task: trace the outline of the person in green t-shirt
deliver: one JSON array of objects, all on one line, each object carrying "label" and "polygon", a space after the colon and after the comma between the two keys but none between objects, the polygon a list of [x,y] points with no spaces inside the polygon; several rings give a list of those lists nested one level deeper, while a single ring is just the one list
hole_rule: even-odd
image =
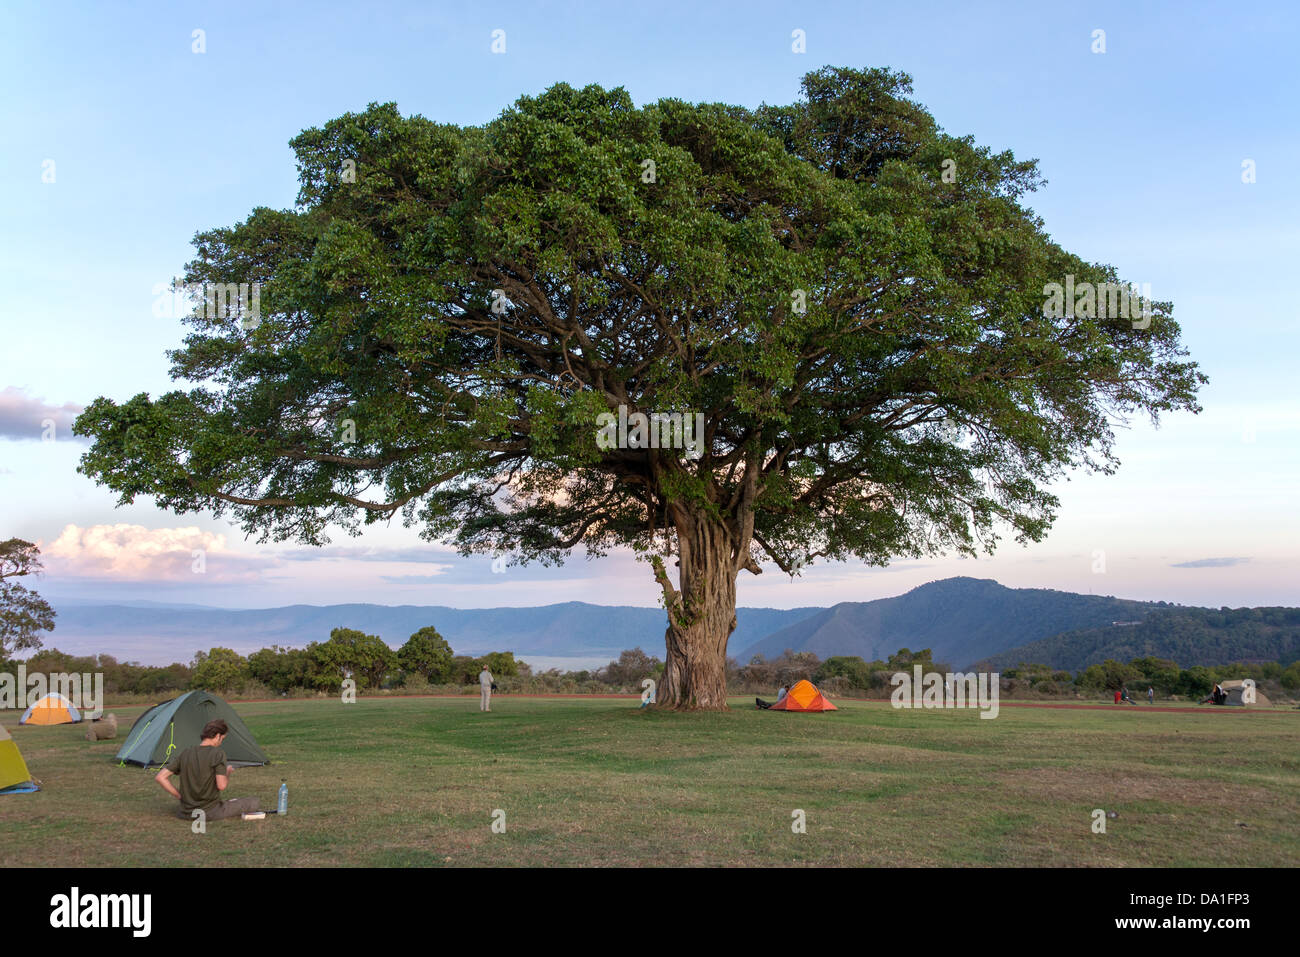
[{"label": "person in green t-shirt", "polygon": [[[226,790],[233,767],[227,763],[226,755],[221,746],[228,732],[228,725],[220,718],[207,723],[202,731],[200,743],[175,753],[157,774],[155,778],[162,788],[180,801],[176,816],[186,819],[192,818],[194,809],[202,810],[207,821],[220,820],[259,810],[257,798],[222,799],[221,794]],[[178,776],[179,790],[169,779],[174,775]]]}]

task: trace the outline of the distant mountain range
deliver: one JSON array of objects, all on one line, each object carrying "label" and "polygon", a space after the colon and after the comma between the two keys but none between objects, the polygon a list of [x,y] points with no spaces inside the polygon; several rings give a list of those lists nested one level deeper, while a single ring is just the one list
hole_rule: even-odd
[{"label": "distant mountain range", "polygon": [[[1011,589],[989,580],[960,577],[928,583],[894,598],[797,609],[740,608],[728,649],[742,664],[758,654],[774,658],[786,650],[814,652],[819,658],[854,654],[868,660],[885,659],[902,647],[931,649],[934,659],[965,669],[980,661],[996,671],[1026,660],[1075,671],[1103,658],[1156,654],[1181,664],[1221,664],[1245,658],[1293,660],[1300,651],[1300,609],[1244,609],[1234,621],[1216,623],[1218,611],[1041,589]],[[234,610],[145,602],[101,603],[52,600],[58,614],[56,631],[45,636],[45,645],[76,654],[102,653],[150,664],[189,661],[197,650],[223,645],[244,654],[272,644],[295,647],[327,639],[331,628],[350,627],[377,634],[395,648],[421,627],[435,626],[458,653],[474,654],[507,649],[522,657],[597,658],[635,647],[662,658],[665,614],[661,608],[595,605],[578,602],[523,608],[458,609],[439,606],[330,605]],[[1251,612],[1270,612],[1272,617],[1252,618]]]},{"label": "distant mountain range", "polygon": [[862,603],[845,602],[818,612],[760,640],[735,656],[743,660],[757,653],[772,658],[786,649],[814,652],[821,659],[836,655],[857,655],[867,660],[886,659],[901,647],[932,650],[934,660],[962,667],[1001,651],[1070,630],[1108,625],[1115,620],[1138,620],[1164,603],[1150,603],[1042,589],[1011,589],[989,580],[960,577],[928,583],[899,596]]},{"label": "distant mountain range", "polygon": [[[298,605],[264,609],[234,610],[141,602],[110,604],[52,600],[58,614],[55,631],[43,637],[45,646],[76,654],[102,653],[150,664],[189,661],[197,650],[223,645],[244,654],[275,644],[292,648],[327,639],[333,627],[355,628],[377,635],[396,648],[418,629],[432,624],[459,653],[474,655],[508,649],[520,656],[614,658],[624,649],[638,647],[662,658],[666,621],[663,609],[627,606],[605,606],[574,602],[538,607],[461,609],[439,606],[387,606],[374,604]],[[731,641],[748,644],[816,611],[817,607],[791,610],[742,608],[737,611],[738,627]]]}]

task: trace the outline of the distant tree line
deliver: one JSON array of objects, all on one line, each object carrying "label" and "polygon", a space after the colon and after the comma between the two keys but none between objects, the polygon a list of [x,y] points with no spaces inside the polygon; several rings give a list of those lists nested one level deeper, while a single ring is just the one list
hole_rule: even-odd
[{"label": "distant tree line", "polygon": [[1278,662],[1237,663],[1211,667],[1197,665],[1183,670],[1171,660],[1151,656],[1131,659],[1126,665],[1112,659],[1089,666],[1080,673],[1076,680],[1078,687],[1084,690],[1113,691],[1125,686],[1145,688],[1152,687],[1158,695],[1200,697],[1209,693],[1215,682],[1236,679],[1253,678],[1259,686],[1275,685],[1290,693],[1300,690],[1300,660],[1285,666]]},{"label": "distant tree line", "polygon": [[[327,641],[310,643],[306,648],[267,647],[246,656],[224,646],[198,652],[188,665],[178,663],[162,666],[122,663],[107,655],[76,656],[53,649],[40,650],[22,663],[28,673],[103,673],[105,694],[156,697],[200,689],[227,696],[249,697],[339,693],[347,677],[356,682],[357,690],[420,693],[475,687],[484,664],[504,691],[542,693],[635,692],[644,678],[659,678],[664,664],[638,648],[626,651],[602,669],[566,672],[555,669],[537,673],[507,650],[477,656],[457,655],[433,626],[419,629],[396,651],[378,636],[347,628],[335,628]],[[19,661],[0,660],[0,671],[16,675]]]},{"label": "distant tree line", "polygon": [[799,680],[809,680],[833,693],[874,692],[889,689],[889,677],[900,671],[910,671],[916,665],[922,666],[923,673],[953,671],[950,665],[933,661],[931,649],[914,652],[907,648],[903,648],[886,660],[867,661],[857,656],[833,656],[822,661],[812,652],[795,652],[788,649],[780,656],[770,660],[756,654],[746,666],[730,662],[729,684],[738,692],[761,692],[781,686],[789,687]]},{"label": "distant tree line", "polygon": [[1092,662],[1110,660],[1125,662],[1151,656],[1178,663],[1189,670],[1195,665],[1216,668],[1238,662],[1277,661],[1285,668],[1300,659],[1300,608],[1281,607],[1232,608],[1175,608],[1155,609],[1133,625],[1096,627],[1070,631],[1040,639],[989,657],[978,669],[1005,671],[1020,660],[1053,661],[1058,667],[1077,672],[1086,670]]},{"label": "distant tree line", "polygon": [[169,692],[178,692],[190,688],[192,668],[183,664],[175,663],[164,666],[152,666],[131,662],[119,662],[115,657],[108,655],[75,656],[55,649],[42,649],[23,661],[9,660],[0,662],[0,673],[8,673],[16,676],[18,664],[24,665],[28,675],[61,673],[104,674],[104,690],[106,694],[123,695],[139,695],[163,697]]},{"label": "distant tree line", "polygon": [[[417,693],[455,693],[476,685],[484,663],[506,693],[639,693],[643,679],[660,680],[664,663],[639,648],[627,650],[604,667],[592,670],[535,672],[509,652],[493,652],[480,656],[457,655],[434,627],[424,627],[395,651],[378,636],[347,628],[335,628],[327,641],[310,643],[306,648],[266,647],[247,656],[219,646],[197,654],[189,665],[146,666],[103,655],[78,657],[55,650],[41,650],[25,661],[27,672],[103,672],[106,694],[160,698],[186,690],[202,689],[226,696],[260,697],[338,694],[346,677],[354,679],[358,692]],[[1300,662],[1253,662],[1183,668],[1168,659],[1145,655],[1124,663],[1111,658],[1075,673],[1041,664],[1021,663],[1000,673],[1003,697],[1098,697],[1126,686],[1136,695],[1152,686],[1159,697],[1200,698],[1208,693],[1216,681],[1252,677],[1266,693],[1292,695],[1300,690]],[[767,694],[805,678],[832,695],[887,697],[892,690],[890,676],[920,666],[923,673],[957,671],[950,664],[934,661],[931,650],[903,648],[886,659],[867,661],[857,656],[833,656],[821,661],[814,653],[789,651],[771,660],[757,654],[746,664],[728,659],[728,689],[731,694]],[[0,672],[16,673],[17,661],[0,662]]]},{"label": "distant tree line", "polygon": [[[1236,663],[1212,667],[1199,666],[1183,669],[1171,660],[1146,655],[1123,663],[1111,658],[1075,673],[1043,664],[1022,662],[1001,672],[1001,695],[1039,697],[1094,697],[1127,687],[1135,693],[1151,686],[1160,697],[1200,698],[1207,695],[1217,681],[1251,677],[1266,691],[1293,693],[1300,691],[1300,660],[1285,664],[1276,661]],[[859,656],[834,656],[821,661],[811,653],[787,650],[780,657],[769,660],[757,655],[745,666],[729,661],[729,678],[733,693],[758,693],[805,678],[831,693],[887,696],[892,690],[891,675],[921,665],[923,674],[955,672],[951,665],[933,661],[930,648],[915,652],[905,648],[885,660],[866,661]]]}]

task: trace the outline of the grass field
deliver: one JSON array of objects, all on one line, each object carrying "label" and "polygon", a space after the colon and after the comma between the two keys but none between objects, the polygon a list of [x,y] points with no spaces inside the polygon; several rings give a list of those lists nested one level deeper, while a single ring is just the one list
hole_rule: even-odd
[{"label": "grass field", "polygon": [[[997,720],[979,719],[977,711],[898,711],[885,704],[845,701],[834,715],[762,713],[738,697],[727,714],[676,715],[640,711],[635,699],[549,699],[496,697],[491,714],[479,714],[477,699],[363,699],[352,705],[316,700],[238,704],[238,711],[275,764],[235,771],[229,793],[272,805],[282,776],[290,783],[290,814],[260,822],[216,821],[200,836],[171,814],[174,804],[139,767],[118,767],[112,758],[140,708],[114,709],[124,721],[117,740],[87,743],[80,726],[18,727],[15,711],[2,716],[44,791],[0,798],[0,863],[9,866],[302,866],[661,865],[1294,866],[1300,863],[1300,714],[1212,710],[1204,714],[1004,707]],[[1116,812],[1104,835],[1091,832],[1095,808]],[[806,834],[791,833],[793,810],[806,812]],[[491,831],[494,809],[505,811],[505,834]]]}]

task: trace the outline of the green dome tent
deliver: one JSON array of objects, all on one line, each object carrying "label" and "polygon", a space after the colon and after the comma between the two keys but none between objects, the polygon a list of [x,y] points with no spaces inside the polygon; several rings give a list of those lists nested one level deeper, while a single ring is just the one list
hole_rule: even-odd
[{"label": "green dome tent", "polygon": [[232,707],[223,700],[205,691],[191,691],[149,709],[136,720],[117,755],[120,764],[129,763],[145,767],[162,766],[175,751],[199,744],[201,731],[210,720],[221,719],[227,723],[229,732],[222,746],[232,767],[242,767],[270,764],[269,760]]}]

